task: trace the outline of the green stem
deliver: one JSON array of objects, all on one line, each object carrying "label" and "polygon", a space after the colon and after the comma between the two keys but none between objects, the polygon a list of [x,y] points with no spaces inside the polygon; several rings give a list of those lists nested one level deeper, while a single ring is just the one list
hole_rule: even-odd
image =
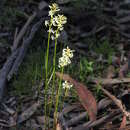
[{"label": "green stem", "polygon": [[[56,62],[56,56],[57,42],[57,37],[55,40],[54,56],[53,57],[53,77],[52,88],[51,92],[52,92],[50,99],[49,110],[49,115],[50,115],[52,107],[54,95],[55,85],[55,76]],[[56,32],[57,35],[58,31],[58,29]],[[49,125],[50,127],[50,124]]]},{"label": "green stem", "polygon": [[[59,102],[60,97],[61,93],[61,88],[62,78],[61,76],[59,83],[58,91],[56,97],[56,103],[54,115],[54,128],[55,128],[57,121],[57,115]],[[63,75],[64,67],[62,67],[61,70],[61,75]]]},{"label": "green stem", "polygon": [[[47,92],[48,86],[47,82],[48,78],[48,61],[49,53],[50,39],[50,35],[51,37],[50,31],[49,31],[48,36],[48,41],[46,54],[45,63],[45,76],[46,74],[45,79],[45,90],[44,95],[45,93],[45,103],[44,107],[45,115],[45,128],[46,130],[46,126],[47,120],[46,118],[47,114]],[[50,23],[49,29],[50,30],[52,26],[52,23]],[[52,21],[52,20],[51,19],[51,21]]]},{"label": "green stem", "polygon": [[65,95],[63,97],[62,103],[60,105],[60,109],[64,108],[63,107],[63,104],[65,100],[66,96],[67,98],[68,93],[68,89],[66,87],[65,91]]},{"label": "green stem", "polygon": [[[57,39],[56,37],[55,42],[54,54],[53,61],[53,77],[52,90],[51,99],[50,97],[51,100],[49,108],[49,114],[50,114],[52,106],[52,101],[54,96],[55,82],[55,76],[56,62],[56,55],[57,43]],[[56,34],[57,36],[58,31],[57,29]]]}]

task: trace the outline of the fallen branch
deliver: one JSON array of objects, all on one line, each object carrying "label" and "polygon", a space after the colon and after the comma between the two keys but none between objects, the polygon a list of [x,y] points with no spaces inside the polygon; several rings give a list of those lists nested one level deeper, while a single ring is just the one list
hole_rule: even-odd
[{"label": "fallen branch", "polygon": [[[19,124],[23,122],[24,121],[25,121],[31,117],[42,104],[43,103],[41,103],[38,101],[24,111],[21,115],[18,116],[17,120],[17,124]],[[14,125],[15,125],[15,124],[14,123]]]},{"label": "fallen branch", "polygon": [[7,78],[8,80],[8,81],[12,78],[13,74],[18,71],[18,68],[22,62],[25,55],[28,47],[32,40],[36,32],[42,24],[44,20],[44,19],[43,17],[40,21],[33,26],[30,34],[28,38],[24,40],[22,46],[19,48],[13,51],[10,57],[8,58],[0,72],[0,101],[1,103],[4,92],[6,84]]},{"label": "fallen branch", "polygon": [[10,71],[8,75],[8,80],[10,80],[12,78],[13,74],[17,72],[19,67],[21,64],[23,60],[29,46],[35,34],[39,28],[42,24],[45,18],[43,18],[33,26],[31,30],[30,34],[28,38],[24,40],[22,45],[18,56],[13,65],[13,66]]},{"label": "fallen branch", "polygon": [[18,125],[23,122],[29,119],[36,111],[42,104],[40,101],[38,101],[33,104],[19,115],[17,118],[12,118],[11,122],[9,121],[1,120],[0,118],[0,126],[7,127],[12,127]]},{"label": "fallen branch", "polygon": [[[63,126],[70,126],[77,123],[81,120],[85,118],[87,114],[87,112],[82,112],[82,113],[75,117],[64,123],[63,122]],[[105,108],[112,103],[111,100],[109,100],[105,98],[106,99],[101,100],[101,104],[99,101],[98,106],[98,111],[100,111],[100,110]],[[66,112],[65,114],[63,110],[61,113],[62,115],[66,114]]]},{"label": "fallen branch", "polygon": [[119,84],[126,83],[130,83],[130,78],[117,78],[113,79],[107,78],[93,78],[92,80],[91,78],[89,82],[96,83],[98,82],[99,83],[103,85],[112,84]]},{"label": "fallen branch", "polygon": [[[82,107],[81,104],[73,104],[73,105],[65,107],[59,114],[58,119],[61,125],[61,126],[65,128],[65,130],[68,130],[68,124],[67,124],[65,119],[64,116],[66,114],[77,108]],[[86,112],[85,111],[85,113],[86,113]],[[86,114],[85,115],[86,117]]]},{"label": "fallen branch", "polygon": [[115,111],[111,113],[110,114],[103,117],[97,120],[92,122],[93,121],[90,121],[86,123],[85,123],[82,125],[80,125],[71,129],[72,130],[91,130],[89,129],[100,125],[105,123],[109,121],[112,121],[122,116],[122,114],[120,114],[120,110],[116,111]]},{"label": "fallen branch", "polygon": [[116,119],[121,117],[122,115],[120,112],[120,110],[116,111],[115,111],[97,120],[91,123],[85,123],[84,125],[87,129],[91,129],[89,128],[95,127],[108,122],[110,121],[114,121]]},{"label": "fallen branch", "polygon": [[25,24],[22,28],[21,30],[14,41],[13,45],[12,50],[13,51],[17,48],[20,41],[23,37],[28,28],[28,27],[33,20],[36,16],[36,12],[34,12],[33,15],[31,15]]},{"label": "fallen branch", "polygon": [[115,103],[115,105],[119,106],[118,107],[122,112],[125,116],[130,118],[130,113],[126,111],[122,104],[122,102],[109,92],[105,89],[102,87],[101,89],[104,93],[105,94]]},{"label": "fallen branch", "polygon": [[13,64],[13,63],[17,56],[19,52],[20,48],[17,49],[17,50],[13,52],[9,58],[8,58],[0,72],[0,102],[1,102],[5,88],[6,84],[7,76]]}]

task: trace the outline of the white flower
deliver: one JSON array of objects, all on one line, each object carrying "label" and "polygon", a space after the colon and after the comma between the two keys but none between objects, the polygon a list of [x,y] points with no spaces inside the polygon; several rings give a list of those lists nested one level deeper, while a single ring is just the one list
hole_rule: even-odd
[{"label": "white flower", "polygon": [[65,49],[63,49],[63,51],[62,55],[64,56],[68,56],[69,58],[73,58],[73,54],[74,50],[71,50],[67,45],[67,48]]},{"label": "white flower", "polygon": [[50,11],[49,10],[49,15],[47,15],[52,17],[54,14],[54,12]]},{"label": "white flower", "polygon": [[50,28],[49,29],[48,31],[51,35],[51,39],[53,40],[57,39],[60,35],[60,32],[65,28],[63,27],[64,25],[67,21],[67,17],[66,17],[63,15],[59,15],[59,13],[56,17],[55,14],[56,12],[60,11],[60,10],[57,4],[55,3],[51,4],[53,5],[49,5],[50,10],[49,11],[49,16],[51,17],[50,20],[46,20],[45,22],[45,26]]},{"label": "white flower", "polygon": [[68,83],[67,81],[66,81],[62,83],[63,89],[69,89],[73,87],[73,85]]},{"label": "white flower", "polygon": [[49,26],[49,21],[47,20],[45,20],[45,25],[46,27]]},{"label": "white flower", "polygon": [[60,10],[57,4],[55,3],[53,3],[50,7],[49,5],[50,11],[49,12],[49,16],[53,17],[53,16],[56,12],[60,11]]},{"label": "white flower", "polygon": [[59,59],[59,65],[58,66],[59,68],[64,67],[70,64],[71,64],[71,59],[70,61],[69,57],[65,56],[61,57]]},{"label": "white flower", "polygon": [[66,24],[67,20],[67,16],[66,18],[64,15],[57,15],[59,16],[55,16],[54,19],[55,23],[54,21],[53,26],[57,26],[59,30],[64,30],[62,29],[64,24]]},{"label": "white flower", "polygon": [[51,39],[54,40],[55,40],[55,39],[54,35],[51,35]]},{"label": "white flower", "polygon": [[74,50],[69,49],[68,45],[66,49],[63,49],[62,55],[63,56],[59,58],[59,68],[64,67],[70,64],[71,64],[71,60],[70,60],[73,56],[73,54]]},{"label": "white flower", "polygon": [[64,27],[60,27],[59,30],[62,31],[63,31]]}]

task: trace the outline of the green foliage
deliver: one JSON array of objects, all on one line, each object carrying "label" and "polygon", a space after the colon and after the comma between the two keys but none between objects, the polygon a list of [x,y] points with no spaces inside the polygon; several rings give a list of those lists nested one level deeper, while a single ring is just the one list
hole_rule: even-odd
[{"label": "green foliage", "polygon": [[113,63],[112,62],[112,57],[114,54],[114,50],[115,52],[114,48],[110,47],[112,46],[110,45],[108,40],[107,39],[103,41],[104,42],[97,45],[99,46],[94,47],[94,51],[98,54],[102,54],[108,61],[109,64]]},{"label": "green foliage", "polygon": [[104,97],[104,96],[101,89],[102,86],[99,84],[95,85],[95,87],[93,89],[93,90],[95,93],[96,99],[99,100],[103,97]]},{"label": "green foliage", "polygon": [[93,72],[93,66],[92,68],[93,62],[90,61],[90,63],[87,59],[83,58],[85,59],[81,59],[80,64],[80,70],[83,71],[84,71],[85,68],[86,73],[90,73]]},{"label": "green foliage", "polygon": [[80,61],[80,75],[79,75],[82,82],[85,78],[86,80],[86,76],[91,75],[93,72],[93,62],[90,61],[90,63],[86,58],[82,58]]},{"label": "green foliage", "polygon": [[104,43],[98,44],[99,46],[95,48],[95,52],[99,53],[97,54],[102,54],[106,56],[110,54],[113,54],[114,50],[109,43],[109,41],[107,39],[102,42]]},{"label": "green foliage", "polygon": [[[82,82],[82,83],[86,84],[88,83],[87,78],[88,77],[96,77],[100,75],[102,74],[100,73],[104,70],[104,66],[103,66],[99,64],[96,65],[97,73],[94,69],[94,64],[95,66],[96,62],[95,65],[93,60],[89,61],[86,57],[84,57],[80,59],[79,64],[73,63],[72,64],[69,68],[67,73],[74,76],[74,77],[78,79],[78,81]],[[104,98],[104,96],[101,90],[101,85],[99,84],[95,86],[90,84],[88,85],[89,89],[93,91],[97,100],[100,100],[103,96]],[[76,97],[76,95],[72,95],[75,97]],[[76,100],[76,98],[73,99]]]},{"label": "green foliage", "polygon": [[68,68],[67,73],[69,73],[69,74],[74,76],[76,78],[77,76],[77,79],[83,82],[87,83],[86,80],[87,76],[91,76],[89,75],[93,76],[93,68],[94,62],[93,61],[89,61],[86,57],[82,57],[78,63],[76,63],[72,62],[72,63]]},{"label": "green foliage", "polygon": [[15,75],[12,85],[14,88],[13,87],[13,92],[14,94],[19,96],[26,95],[31,95],[33,94],[33,90],[32,88],[33,86],[38,84],[43,75],[43,64],[44,60],[43,62],[44,57],[41,56],[43,56],[43,52],[42,51],[38,51],[40,52],[31,53],[26,59],[23,65],[21,66],[17,77]]}]

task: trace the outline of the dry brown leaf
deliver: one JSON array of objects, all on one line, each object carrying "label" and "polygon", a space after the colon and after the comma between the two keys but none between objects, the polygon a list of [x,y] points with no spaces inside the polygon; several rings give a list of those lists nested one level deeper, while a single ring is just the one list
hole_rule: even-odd
[{"label": "dry brown leaf", "polygon": [[58,123],[56,126],[56,130],[62,130],[62,128],[60,124]]},{"label": "dry brown leaf", "polygon": [[119,129],[120,130],[122,130],[126,128],[126,116],[124,115],[122,120],[121,125]]},{"label": "dry brown leaf", "polygon": [[62,79],[67,81],[74,85],[74,86],[81,101],[81,103],[83,106],[87,111],[91,121],[96,120],[97,110],[97,104],[95,99],[92,93],[90,93],[92,92],[88,90],[86,86],[81,83],[78,82],[70,77],[69,75],[65,74],[62,75],[61,73],[57,72],[56,71],[56,75],[60,78],[62,78]]}]

